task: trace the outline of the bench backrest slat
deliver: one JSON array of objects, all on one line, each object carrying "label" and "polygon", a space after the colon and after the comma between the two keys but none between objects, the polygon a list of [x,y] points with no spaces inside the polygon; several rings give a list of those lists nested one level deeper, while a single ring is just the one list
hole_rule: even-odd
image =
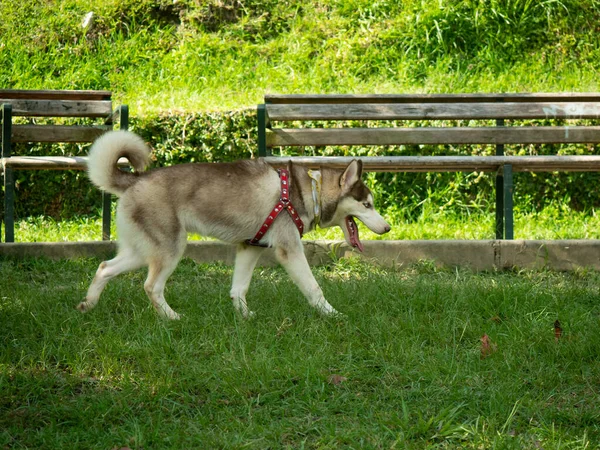
[{"label": "bench backrest slat", "polygon": [[111,129],[111,126],[82,126],[46,125],[42,126],[34,125],[13,125],[11,142],[92,142],[104,133]]},{"label": "bench backrest slat", "polygon": [[267,147],[284,146],[318,146],[341,145],[396,145],[429,144],[433,145],[448,144],[521,144],[552,143],[595,143],[600,142],[600,127],[596,126],[573,127],[563,126],[540,127],[451,127],[429,128],[294,128],[290,129],[282,128],[267,130]]},{"label": "bench backrest slat", "polygon": [[12,116],[40,117],[87,117],[91,118],[108,117],[112,112],[112,102],[109,100],[86,101],[82,100],[24,100],[5,99],[0,96],[0,105],[4,103],[10,103],[12,106]]},{"label": "bench backrest slat", "polygon": [[600,103],[579,102],[491,103],[392,103],[388,104],[376,103],[342,104],[278,104],[268,105],[268,116],[271,121],[339,120],[473,120],[496,119],[595,119],[600,118]]},{"label": "bench backrest slat", "polygon": [[283,95],[273,94],[268,94],[264,97],[266,105],[273,104],[344,104],[377,103],[452,103],[460,102],[465,103],[504,102],[600,102],[600,93],[533,93],[527,94],[519,93],[507,94],[387,94],[366,95],[336,94]]},{"label": "bench backrest slat", "polygon": [[76,100],[90,101],[111,100],[112,94],[110,91],[94,90],[51,90],[47,91],[43,90],[12,90],[0,89],[0,98],[6,99],[37,100],[65,100],[78,101]]}]

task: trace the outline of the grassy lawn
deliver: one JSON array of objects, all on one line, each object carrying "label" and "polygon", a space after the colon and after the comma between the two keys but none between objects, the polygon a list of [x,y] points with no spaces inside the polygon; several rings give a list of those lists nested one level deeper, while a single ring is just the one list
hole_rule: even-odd
[{"label": "grassy lawn", "polygon": [[[220,265],[197,265],[185,259],[173,275],[166,291],[170,305],[185,317],[175,324],[158,319],[143,292],[143,270],[113,280],[96,310],[84,316],[73,308],[83,297],[99,260],[53,261],[35,259],[18,262],[3,260],[0,300],[0,448],[410,448],[595,449],[600,443],[599,364],[600,274],[584,271],[569,274],[545,272],[479,273],[435,270],[426,262],[405,271],[384,270],[349,259],[314,269],[329,301],[348,316],[344,319],[324,319],[312,311],[281,269],[257,269],[248,300],[258,317],[247,323],[236,318],[228,296],[231,268]],[[491,353],[482,359],[481,339],[486,334],[491,341]],[[553,323],[559,319],[563,332],[557,341]]]}]

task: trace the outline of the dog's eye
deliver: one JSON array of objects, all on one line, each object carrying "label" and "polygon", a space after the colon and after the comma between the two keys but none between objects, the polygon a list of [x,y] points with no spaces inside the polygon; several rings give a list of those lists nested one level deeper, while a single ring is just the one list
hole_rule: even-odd
[{"label": "dog's eye", "polygon": [[363,202],[363,206],[368,209],[370,209],[374,206],[369,202],[365,202],[364,204]]}]

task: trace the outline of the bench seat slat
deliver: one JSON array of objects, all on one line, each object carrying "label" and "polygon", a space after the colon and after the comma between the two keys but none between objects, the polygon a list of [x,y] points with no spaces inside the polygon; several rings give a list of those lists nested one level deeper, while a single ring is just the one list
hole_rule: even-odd
[{"label": "bench seat slat", "polygon": [[12,105],[12,116],[40,117],[88,117],[92,118],[107,117],[112,113],[112,101],[70,101],[48,100],[16,100],[0,98],[0,104],[9,103]]},{"label": "bench seat slat", "polygon": [[[280,167],[287,165],[289,161],[316,168],[321,167],[344,168],[354,159],[362,159],[364,170],[371,171],[419,172],[436,171],[444,172],[449,171],[496,171],[500,167],[506,164],[511,164],[514,171],[596,171],[600,170],[600,155],[568,155],[566,156],[402,156],[368,157],[357,158],[351,157],[267,157],[263,159],[273,166]],[[24,157],[15,156],[3,159],[3,165],[17,170],[66,170],[70,169],[85,170],[88,158],[76,156],[70,157]],[[129,166],[127,158],[120,158],[118,162],[119,166],[124,167]]]},{"label": "bench seat slat", "polygon": [[395,156],[373,157],[328,157],[324,156],[316,157],[265,157],[264,160],[275,167],[285,167],[290,161],[313,168],[326,167],[343,169],[354,159],[362,160],[364,170],[370,172],[452,172],[473,171],[492,172],[507,164],[511,164],[514,171],[520,172],[533,171],[581,171],[600,171],[600,155],[573,155],[557,156],[550,156]]},{"label": "bench seat slat", "polygon": [[555,127],[457,127],[435,128],[330,128],[292,129],[280,128],[267,130],[266,141],[267,147],[288,146],[368,145],[396,145],[429,144],[433,145],[446,144],[458,145],[463,144],[525,144],[548,143],[594,143],[600,142],[600,127],[596,126],[584,127],[569,127],[557,126]]},{"label": "bench seat slat", "polygon": [[[88,157],[70,156],[61,157],[41,156],[13,156],[8,158],[4,158],[2,162],[3,167],[9,167],[18,170],[86,170]],[[125,167],[130,166],[127,158],[120,158],[118,162],[118,166]]]},{"label": "bench seat slat", "polygon": [[388,104],[374,103],[348,104],[280,104],[267,105],[267,113],[271,121],[339,120],[472,120],[495,119],[595,119],[600,118],[600,103],[573,102],[537,103],[511,103],[392,103]]},{"label": "bench seat slat", "polygon": [[107,126],[73,126],[51,125],[13,125],[11,141],[16,142],[80,142],[92,142],[101,135],[113,127]]}]

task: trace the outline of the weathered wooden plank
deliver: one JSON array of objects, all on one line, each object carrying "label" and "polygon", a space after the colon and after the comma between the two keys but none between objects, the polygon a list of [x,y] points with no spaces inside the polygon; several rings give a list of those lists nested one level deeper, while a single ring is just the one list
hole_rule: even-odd
[{"label": "weathered wooden plank", "polygon": [[0,97],[0,104],[9,103],[13,106],[12,112],[13,116],[42,117],[88,117],[92,118],[107,117],[112,113],[112,102],[109,100],[78,101],[64,100],[35,100],[13,99],[7,99]]},{"label": "weathered wooden plank", "polygon": [[0,98],[9,99],[51,100],[111,100],[112,93],[110,91],[100,90],[22,90],[0,89]]},{"label": "weathered wooden plank", "polygon": [[357,158],[353,157],[267,157],[263,159],[275,167],[285,167],[290,161],[296,164],[301,164],[313,168],[326,167],[344,169],[354,158],[362,161],[364,170],[370,172],[449,172],[476,171],[491,172],[496,171],[505,164],[512,164],[513,170],[518,172],[531,171],[539,172],[544,171],[600,171],[600,155],[562,155],[558,156],[400,156],[366,157]]},{"label": "weathered wooden plank", "polygon": [[508,93],[488,94],[484,93],[462,94],[345,94],[306,94],[302,95],[276,94],[266,94],[264,98],[265,103],[273,104],[280,103],[285,104],[302,103],[341,104],[354,103],[417,103],[488,102],[594,102],[600,101],[600,93],[596,92],[586,93],[564,92],[562,93]]},{"label": "weathered wooden plank", "polygon": [[392,103],[388,104],[374,103],[346,104],[267,104],[267,112],[271,121],[339,120],[468,120],[501,119],[591,119],[600,118],[600,102],[562,102],[546,103],[542,102],[528,103],[459,103]]},{"label": "weathered wooden plank", "polygon": [[[36,157],[12,156],[12,157],[2,159],[3,167],[9,167],[18,170],[85,170],[87,167],[87,157],[71,156],[73,157],[60,157],[42,156]],[[125,167],[130,166],[127,158],[120,158],[118,162],[118,166]]]},{"label": "weathered wooden plank", "polygon": [[113,127],[107,126],[71,126],[49,125],[13,125],[12,130],[12,142],[91,142]]},{"label": "weathered wooden plank", "polygon": [[[364,171],[425,172],[485,171],[495,171],[506,164],[511,164],[514,171],[600,171],[600,155],[562,155],[558,156],[404,156],[364,157],[360,158],[348,157],[268,157],[263,159],[275,167],[282,167],[291,162],[316,168],[321,167],[344,168],[354,159],[362,159]],[[86,170],[87,157],[28,157],[14,156],[3,160],[3,165],[18,170]],[[129,164],[127,158],[120,158],[118,165],[126,168]]]},{"label": "weathered wooden plank", "polygon": [[575,127],[557,126],[555,127],[456,127],[434,128],[339,128],[293,129],[279,128],[268,130],[266,138],[268,147],[286,146],[320,146],[343,145],[391,145],[430,144],[434,145],[447,144],[520,144],[551,143],[600,143],[600,127],[596,126],[584,127]]}]

